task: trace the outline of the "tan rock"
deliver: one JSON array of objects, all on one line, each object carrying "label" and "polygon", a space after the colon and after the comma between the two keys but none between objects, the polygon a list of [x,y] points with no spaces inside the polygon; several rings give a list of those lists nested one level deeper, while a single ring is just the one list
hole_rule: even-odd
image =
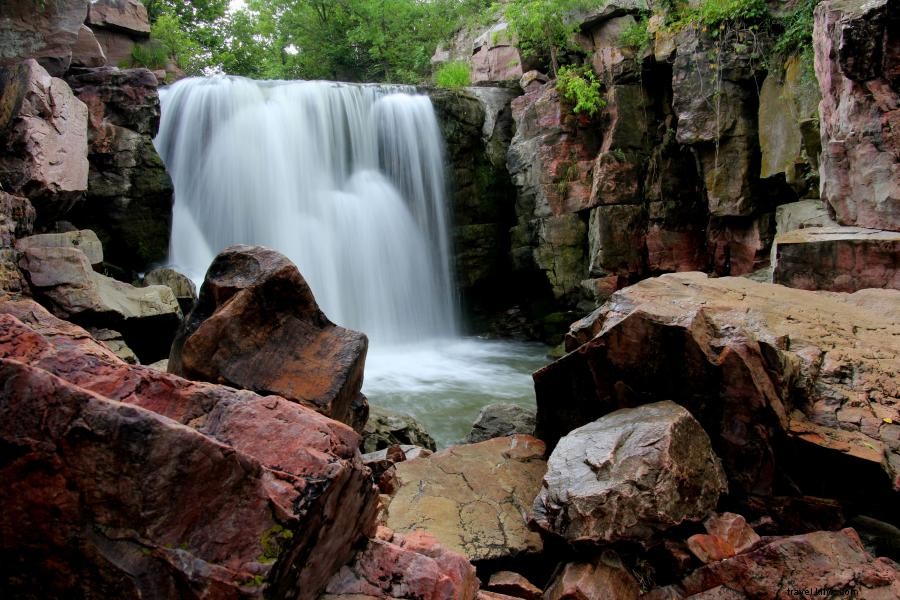
[{"label": "tan rock", "polygon": [[553,582],[544,595],[545,600],[575,600],[601,598],[611,600],[637,600],[640,596],[640,587],[637,581],[622,563],[620,558],[613,552],[607,550],[594,562],[567,563],[556,576]]},{"label": "tan rock", "polygon": [[70,232],[37,234],[17,240],[16,247],[21,253],[30,248],[65,248],[74,247],[84,253],[91,265],[98,265],[103,262],[103,247],[97,235],[92,230],[79,230]]},{"label": "tan rock", "polygon": [[542,442],[528,435],[516,435],[469,445],[454,446],[427,457],[407,461],[395,465],[399,487],[391,499],[386,520],[387,526],[401,533],[422,528],[432,534],[448,549],[463,553],[470,560],[499,559],[540,552],[542,548],[541,536],[528,529],[526,514],[539,487],[546,464],[543,459],[545,448]]},{"label": "tan rock", "polygon": [[528,600],[540,600],[543,594],[542,590],[530,582],[523,576],[517,573],[509,571],[501,571],[491,575],[487,586],[489,591]]}]

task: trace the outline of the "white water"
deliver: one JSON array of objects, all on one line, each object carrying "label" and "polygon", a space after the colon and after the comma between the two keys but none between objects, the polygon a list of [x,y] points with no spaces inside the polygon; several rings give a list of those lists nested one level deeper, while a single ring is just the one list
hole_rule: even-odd
[{"label": "white water", "polygon": [[285,254],[300,268],[324,312],[337,324],[365,332],[370,338],[365,390],[373,403],[408,412],[440,430],[433,433],[443,443],[454,441],[468,428],[482,404],[501,399],[534,404],[529,372],[538,348],[459,339],[456,293],[451,268],[451,251],[441,138],[430,100],[404,87],[339,84],[330,82],[260,82],[221,76],[203,79],[187,79],[161,90],[162,120],[155,143],[176,187],[169,263],[199,282],[216,253],[236,243],[267,245]]}]

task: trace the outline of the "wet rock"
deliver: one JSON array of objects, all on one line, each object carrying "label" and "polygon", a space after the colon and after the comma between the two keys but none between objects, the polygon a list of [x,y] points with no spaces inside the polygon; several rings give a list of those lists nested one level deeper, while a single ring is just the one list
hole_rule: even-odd
[{"label": "wet rock", "polygon": [[[855,531],[845,529],[837,532],[817,532],[778,539],[754,550],[704,566],[683,580],[681,584],[687,598],[722,586],[750,598],[769,599],[773,600],[790,594],[789,590],[825,589],[832,595],[857,593],[864,598],[900,598],[900,578],[896,563],[882,558],[875,559],[866,553]],[[721,595],[711,597],[728,598]]]},{"label": "wet rock", "polygon": [[[15,548],[15,559],[4,566],[24,591],[47,590],[48,597],[64,597],[76,590],[108,590],[116,597],[170,597],[182,589],[205,590],[210,597],[316,597],[330,575],[349,559],[356,541],[373,533],[377,498],[357,451],[359,437],[349,428],[295,403],[222,386],[193,382],[149,368],[127,365],[76,325],[55,318],[32,301],[0,302],[0,357],[4,364],[0,382],[4,446],[20,449],[2,465],[4,482],[17,481],[15,488],[0,484],[3,505],[14,520],[0,522],[5,555]],[[51,421],[40,421],[43,405]]]},{"label": "wet rock", "polygon": [[178,332],[169,357],[169,371],[191,379],[221,383],[266,394],[275,394],[305,405],[361,431],[368,415],[368,403],[360,392],[367,345],[366,335],[334,325],[321,312],[309,287],[293,263],[276,251],[254,246],[233,246],[218,254],[207,272],[197,304]]},{"label": "wet rock", "polygon": [[545,469],[544,444],[531,436],[517,435],[469,445],[454,446],[427,457],[396,464],[398,487],[387,508],[386,525],[402,534],[421,528],[432,534],[449,550],[463,553],[469,560],[506,559],[539,553],[542,548],[540,535],[528,529],[524,514],[540,486],[540,479]]},{"label": "wet rock", "polygon": [[425,598],[437,600],[474,600],[479,586],[474,567],[462,556],[443,547],[435,537],[422,531],[401,535],[381,527],[376,538],[370,540],[364,549],[360,551],[351,563],[343,567],[329,580],[323,600],[358,600],[362,598]]},{"label": "wet rock", "polygon": [[704,524],[708,534],[697,534],[688,538],[687,545],[691,552],[703,563],[709,563],[732,557],[748,550],[762,540],[747,523],[743,516],[732,513],[724,513],[719,515],[712,515]]},{"label": "wet rock", "polygon": [[850,295],[799,290],[737,278],[709,278],[699,273],[663,275],[621,290],[572,332],[567,343],[572,352],[534,374],[538,409],[536,433],[552,447],[561,436],[618,408],[669,398],[689,409],[708,433],[729,477],[731,491],[772,495],[776,463],[786,467],[779,457],[777,440],[785,435],[803,445],[843,457],[855,469],[882,468],[889,474],[894,489],[900,489],[900,446],[895,434],[898,390],[893,374],[900,352],[896,330],[897,290],[864,290]]},{"label": "wet rock", "polygon": [[408,445],[422,447],[432,451],[436,449],[436,445],[433,439],[422,424],[409,415],[395,413],[376,406],[370,406],[368,419],[363,430],[362,451],[366,453],[370,453],[387,448],[393,445]]},{"label": "wet rock", "polygon": [[103,261],[103,248],[96,234],[89,230],[76,230],[71,232],[38,234],[23,238],[16,242],[16,247],[20,252],[24,252],[29,248],[76,248],[83,252],[92,266],[100,265]]},{"label": "wet rock", "polygon": [[28,291],[28,284],[18,267],[15,246],[16,239],[30,235],[32,231],[36,212],[27,198],[16,196],[0,191],[0,291],[18,293]]},{"label": "wet rock", "polygon": [[534,433],[535,413],[533,409],[510,403],[493,403],[482,408],[466,439],[466,443],[474,443],[497,437],[502,437],[520,433],[530,435]]},{"label": "wet rock", "polygon": [[92,30],[85,25],[82,25],[78,33],[77,41],[72,48],[72,58],[71,67],[94,68],[104,66],[107,62],[107,58],[104,52]]},{"label": "wet rock", "polygon": [[900,19],[893,0],[862,1],[852,0],[846,2],[828,1],[817,4],[814,20],[815,69],[822,95],[820,107],[822,152],[821,171],[821,197],[832,207],[840,224],[896,231],[900,229],[900,112],[896,109],[900,103],[897,60],[900,55]]},{"label": "wet rock", "polygon": [[87,188],[88,178],[87,145],[87,111],[85,105],[73,95],[72,91],[63,80],[53,77],[33,59],[28,59],[16,66],[0,69],[0,131],[4,132],[0,140],[0,147],[4,151],[0,159],[0,183],[5,191],[29,197],[36,206],[44,219],[68,210]]},{"label": "wet rock", "polygon": [[30,58],[36,59],[52,76],[61,76],[71,63],[73,47],[78,43],[79,33],[88,11],[88,0],[62,0],[40,3],[23,0],[7,0],[3,5],[3,13],[0,17],[0,31],[4,32],[0,45],[0,66],[9,66]]},{"label": "wet rock", "polygon": [[541,490],[534,502],[533,521],[540,528],[575,543],[626,541],[646,542],[665,529],[683,522],[703,519],[715,508],[721,493],[728,491],[725,475],[704,430],[685,408],[667,401],[614,412],[571,432],[559,441],[549,459]]},{"label": "wet rock", "polygon": [[489,591],[519,598],[526,600],[540,600],[543,595],[542,590],[534,585],[523,576],[517,573],[509,571],[501,571],[491,575],[487,586]]},{"label": "wet rock", "polygon": [[145,275],[142,281],[143,285],[164,285],[170,288],[175,296],[183,313],[188,314],[193,308],[197,301],[196,285],[186,276],[172,268],[168,267],[160,267],[152,270]]},{"label": "wet rock", "polygon": [[577,600],[583,598],[607,598],[611,600],[637,600],[641,595],[641,590],[637,580],[622,563],[620,558],[613,551],[606,551],[595,562],[578,562],[566,564],[556,576],[543,597],[547,600]]},{"label": "wet rock", "polygon": [[900,289],[900,233],[865,229],[853,227],[819,227],[803,230],[797,230],[776,236],[772,252],[774,259],[773,282],[800,289],[851,292],[866,288],[887,288]]}]

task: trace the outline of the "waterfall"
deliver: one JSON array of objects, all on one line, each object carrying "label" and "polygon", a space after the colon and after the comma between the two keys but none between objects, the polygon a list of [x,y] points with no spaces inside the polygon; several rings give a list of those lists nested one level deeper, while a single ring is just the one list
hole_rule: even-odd
[{"label": "waterfall", "polygon": [[452,336],[457,333],[456,293],[451,270],[451,249],[440,131],[429,99],[408,87],[342,84],[329,82],[259,82],[233,77],[185,79],[160,91],[162,118],[155,144],[176,187],[169,261],[194,279],[201,279],[216,253],[233,243],[257,244],[275,248],[298,265],[325,313],[338,324],[365,332],[376,343],[391,344]]}]

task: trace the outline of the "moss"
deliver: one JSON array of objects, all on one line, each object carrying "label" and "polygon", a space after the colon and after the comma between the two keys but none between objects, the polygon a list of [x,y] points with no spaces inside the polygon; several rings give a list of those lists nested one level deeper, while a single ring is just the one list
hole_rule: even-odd
[{"label": "moss", "polygon": [[264,564],[272,563],[276,561],[284,545],[293,539],[293,532],[284,528],[280,525],[276,524],[264,533],[260,538],[260,545],[263,551],[261,555],[257,558],[257,561]]}]

